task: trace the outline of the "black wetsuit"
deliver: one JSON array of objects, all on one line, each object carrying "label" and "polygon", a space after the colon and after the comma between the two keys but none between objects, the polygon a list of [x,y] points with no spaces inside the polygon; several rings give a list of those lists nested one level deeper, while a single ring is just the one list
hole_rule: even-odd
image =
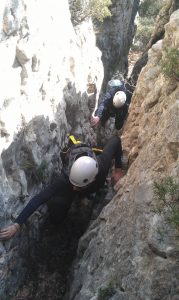
[{"label": "black wetsuit", "polygon": [[38,207],[44,203],[48,202],[50,204],[51,198],[52,200],[51,205],[49,205],[49,209],[51,214],[54,219],[54,223],[61,222],[66,215],[73,201],[77,194],[81,197],[88,196],[92,193],[94,193],[100,189],[104,185],[109,169],[111,166],[112,159],[115,159],[115,168],[121,168],[121,160],[122,152],[121,141],[119,137],[113,136],[108,142],[104,148],[102,153],[99,155],[97,157],[99,167],[99,171],[96,177],[95,181],[85,188],[80,191],[74,191],[72,185],[69,180],[68,176],[62,171],[58,178],[53,183],[48,186],[38,194],[32,198],[14,222],[22,225],[28,218]]}]

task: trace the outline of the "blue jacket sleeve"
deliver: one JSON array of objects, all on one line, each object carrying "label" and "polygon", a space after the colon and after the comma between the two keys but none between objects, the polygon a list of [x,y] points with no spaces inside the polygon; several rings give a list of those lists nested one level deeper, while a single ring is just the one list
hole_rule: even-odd
[{"label": "blue jacket sleeve", "polygon": [[112,102],[113,96],[110,92],[107,92],[104,97],[98,108],[97,112],[96,113],[96,117],[97,115],[100,119],[102,116],[104,108],[108,105],[111,100]]}]

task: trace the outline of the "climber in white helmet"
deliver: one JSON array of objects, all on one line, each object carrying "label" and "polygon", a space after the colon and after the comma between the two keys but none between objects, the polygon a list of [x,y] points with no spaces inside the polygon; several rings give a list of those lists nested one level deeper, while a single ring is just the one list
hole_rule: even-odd
[{"label": "climber in white helmet", "polygon": [[70,182],[75,186],[79,187],[83,187],[93,182],[98,172],[98,166],[97,162],[94,158],[86,156],[82,156],[76,160],[72,166],[69,177]]},{"label": "climber in white helmet", "polygon": [[104,96],[97,110],[92,114],[91,121],[91,126],[93,127],[100,123],[102,127],[103,126],[104,126],[107,120],[111,117],[115,117],[115,127],[118,131],[119,130],[121,129],[125,120],[127,116],[129,105],[129,104],[131,97],[130,93],[126,89],[125,85],[123,81],[117,79],[113,79],[108,82],[106,94]]},{"label": "climber in white helmet", "polygon": [[116,92],[113,98],[113,104],[115,108],[119,108],[123,107],[126,101],[126,95],[123,91],[120,91]]},{"label": "climber in white helmet", "polygon": [[45,203],[47,204],[52,222],[56,224],[62,222],[71,206],[72,203],[76,196],[81,197],[88,197],[89,195],[94,193],[104,186],[110,168],[114,159],[115,163],[113,172],[112,173],[112,180],[115,184],[123,176],[122,163],[122,150],[121,141],[118,136],[113,136],[107,143],[98,155],[93,150],[97,148],[92,148],[87,145],[82,143],[78,143],[72,146],[69,151],[65,151],[65,156],[61,157],[63,163],[63,167],[61,172],[54,182],[49,185],[43,190],[32,198],[12,224],[0,230],[0,240],[7,240],[13,237],[32,214],[37,210],[39,206]]}]

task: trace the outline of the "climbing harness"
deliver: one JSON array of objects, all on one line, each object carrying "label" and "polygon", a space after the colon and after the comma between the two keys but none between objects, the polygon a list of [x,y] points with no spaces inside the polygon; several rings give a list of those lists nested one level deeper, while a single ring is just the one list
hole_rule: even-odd
[{"label": "climbing harness", "polygon": [[69,138],[69,143],[70,141],[68,149],[64,150],[66,149],[62,150],[62,152],[66,153],[70,150],[70,146],[74,145],[78,145],[82,144],[85,145],[93,150],[96,154],[104,152],[102,151],[104,150],[96,147],[90,147],[85,144],[83,144],[80,140],[76,140],[74,136],[75,135],[70,135]]},{"label": "climbing harness", "polygon": [[76,144],[74,145],[82,143],[80,140],[76,140],[74,136],[72,135],[70,135],[69,138],[73,144]]}]

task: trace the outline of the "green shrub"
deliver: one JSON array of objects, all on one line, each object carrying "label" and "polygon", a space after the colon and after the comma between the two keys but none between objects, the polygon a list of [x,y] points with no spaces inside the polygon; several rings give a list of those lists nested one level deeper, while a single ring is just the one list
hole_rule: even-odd
[{"label": "green shrub", "polygon": [[155,198],[156,203],[155,212],[161,215],[165,216],[166,220],[170,223],[174,225],[178,230],[179,228],[179,196],[178,198],[179,190],[179,186],[172,177],[167,177],[162,179],[162,180],[158,182],[154,181],[153,186],[154,200]]},{"label": "green shrub", "polygon": [[44,181],[46,176],[47,166],[48,166],[46,161],[44,160],[43,159],[40,165],[35,164],[33,161],[27,160],[26,161],[25,160],[21,166],[21,167],[25,172],[27,176],[31,178],[34,182],[38,184],[39,183]]},{"label": "green shrub", "polygon": [[84,19],[88,17],[91,17],[96,19],[100,21],[101,23],[106,17],[110,17],[111,15],[111,11],[110,13],[109,7],[112,3],[112,1],[110,0],[89,0],[84,3],[82,0],[76,0],[76,7],[81,11],[81,15],[82,19]]},{"label": "green shrub", "polygon": [[162,72],[167,76],[179,80],[179,49],[175,48],[166,48],[164,54],[164,55],[161,61]]},{"label": "green shrub", "polygon": [[155,1],[151,0],[144,0],[142,1],[141,2],[139,8],[139,16],[142,17],[151,17],[156,18],[156,17],[158,14],[161,8],[165,2],[165,0],[159,0]]},{"label": "green shrub", "polygon": [[156,1],[150,0],[144,0],[140,2],[140,4],[138,12],[139,14],[137,20],[137,28],[134,40],[134,42],[131,48],[134,50],[143,51],[145,50],[145,48],[151,37],[151,35],[155,27],[155,24],[156,18],[160,10],[164,4],[166,0],[160,0]]},{"label": "green shrub", "polygon": [[133,50],[133,47],[138,49],[135,50],[144,50],[146,46],[150,39],[152,33],[154,29],[154,23],[152,18],[150,17],[143,17],[142,19],[141,17],[137,27],[137,31],[135,37],[135,42],[132,48]]},{"label": "green shrub", "polygon": [[114,286],[110,283],[109,282],[108,286],[100,288],[98,292],[98,296],[97,300],[107,300],[114,295],[116,291],[115,290]]}]

